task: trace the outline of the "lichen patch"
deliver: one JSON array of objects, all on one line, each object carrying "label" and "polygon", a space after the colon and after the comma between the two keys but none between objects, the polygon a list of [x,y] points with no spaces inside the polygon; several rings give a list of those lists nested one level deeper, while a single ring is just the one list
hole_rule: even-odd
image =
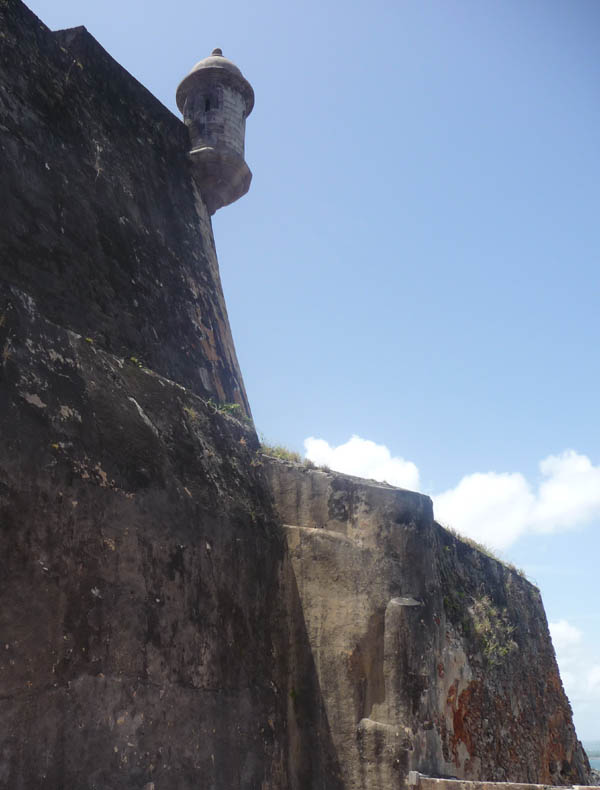
[{"label": "lichen patch", "polygon": [[25,401],[32,405],[37,407],[43,409],[47,408],[47,404],[43,402],[37,394],[27,393],[21,393],[21,394]]},{"label": "lichen patch", "polygon": [[59,408],[59,418],[64,421],[71,419],[75,420],[78,422],[82,422],[82,418],[78,411],[66,405],[61,405]]}]

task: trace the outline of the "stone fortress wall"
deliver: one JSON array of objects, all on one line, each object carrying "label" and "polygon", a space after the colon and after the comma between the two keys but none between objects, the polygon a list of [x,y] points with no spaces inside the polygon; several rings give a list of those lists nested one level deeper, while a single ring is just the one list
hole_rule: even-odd
[{"label": "stone fortress wall", "polygon": [[[284,528],[309,643],[312,649],[329,728],[346,788],[393,787],[412,769],[434,776],[459,776],[471,780],[504,781],[555,784],[582,783],[588,775],[587,760],[576,737],[570,708],[563,691],[538,588],[514,571],[454,537],[435,522],[429,497],[378,483],[264,457],[265,469]],[[290,673],[295,711],[301,708],[302,691]]]},{"label": "stone fortress wall", "polygon": [[[103,50],[84,28],[52,33],[18,0],[0,0],[0,142],[2,214],[0,221],[0,690],[0,790],[88,790],[386,790],[406,786],[410,770],[475,780],[574,784],[590,776],[560,679],[538,590],[517,574],[448,534],[434,522],[430,500],[422,495],[264,457],[252,424],[221,413],[214,402],[237,402],[249,414],[222,293],[209,213],[247,189],[251,175],[242,157],[190,163],[188,130]],[[220,191],[221,166],[237,181],[232,192]],[[211,210],[199,171],[213,179]]]},{"label": "stone fortress wall", "polygon": [[2,133],[3,156],[0,194],[3,208],[0,241],[3,257],[3,279],[42,303],[48,318],[92,340],[97,346],[126,358],[134,357],[148,367],[206,397],[240,403],[249,415],[249,407],[232,339],[220,279],[210,219],[193,180],[187,128],[104,51],[83,27],[52,33],[17,2],[2,3],[3,25]]}]

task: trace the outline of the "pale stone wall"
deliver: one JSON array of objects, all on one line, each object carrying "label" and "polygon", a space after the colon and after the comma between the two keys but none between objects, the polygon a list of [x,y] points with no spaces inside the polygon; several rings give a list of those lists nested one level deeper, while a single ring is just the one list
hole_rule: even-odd
[{"label": "pale stone wall", "polygon": [[244,156],[245,124],[245,101],[242,95],[237,91],[225,86],[223,89],[223,125],[222,142],[225,147],[231,149],[242,157]]},{"label": "pale stone wall", "polygon": [[208,146],[235,153],[244,158],[245,121],[246,103],[242,94],[230,86],[218,84],[214,79],[208,80],[203,90],[189,95],[184,106],[184,116],[189,129],[192,149]]},{"label": "pale stone wall", "polygon": [[[318,681],[320,727],[327,732],[339,766],[340,786],[347,790],[388,790],[401,785],[409,770],[476,780],[560,784],[588,781],[589,767],[574,731],[570,708],[561,684],[539,591],[515,572],[452,536],[434,522],[430,498],[383,484],[264,457],[264,465],[286,533],[293,578]],[[301,670],[295,671],[295,644],[290,644],[289,730],[300,741],[315,724]],[[294,788],[318,787],[315,777],[303,775]]]}]

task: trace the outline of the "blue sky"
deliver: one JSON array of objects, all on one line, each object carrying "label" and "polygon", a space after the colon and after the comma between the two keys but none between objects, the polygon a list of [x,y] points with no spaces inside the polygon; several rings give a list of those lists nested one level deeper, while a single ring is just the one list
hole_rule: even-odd
[{"label": "blue sky", "polygon": [[304,452],[306,439],[314,456],[358,474],[382,476],[433,495],[438,517],[498,548],[540,584],[579,735],[585,739],[600,738],[600,614],[596,579],[600,548],[599,320],[600,60],[597,44],[600,8],[596,0],[419,0],[281,3],[274,0],[201,4],[192,2],[31,0],[30,7],[53,29],[84,24],[103,46],[175,113],[175,87],[195,62],[218,46],[239,65],[256,90],[256,105],[247,125],[247,160],[255,176],[249,195],[215,215],[214,228],[231,324],[257,426],[267,439]]}]

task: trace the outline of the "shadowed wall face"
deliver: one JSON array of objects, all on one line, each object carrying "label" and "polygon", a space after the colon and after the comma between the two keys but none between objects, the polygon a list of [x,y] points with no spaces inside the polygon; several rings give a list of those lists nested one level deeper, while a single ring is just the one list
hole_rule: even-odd
[{"label": "shadowed wall face", "polygon": [[272,602],[279,600],[283,548],[266,489],[252,462],[257,448],[254,432],[238,420],[215,413],[201,398],[153,372],[126,363],[43,318],[28,295],[0,284],[0,576],[0,699],[0,789],[29,790],[40,787],[121,790],[151,786],[191,790],[201,785],[219,790],[261,790],[262,786],[286,788],[285,698],[278,691],[282,684],[273,656],[285,645],[284,624]]},{"label": "shadowed wall face", "polygon": [[3,278],[31,294],[42,306],[48,318],[79,333],[114,354],[134,359],[203,396],[240,404],[250,414],[232,339],[220,281],[209,215],[192,178],[187,128],[102,49],[83,27],[52,34],[17,2],[1,4],[3,71],[0,88],[2,160],[0,246]]},{"label": "shadowed wall face", "polygon": [[115,790],[154,787],[260,790],[264,787],[287,787],[285,724],[286,700],[279,692],[285,621],[276,612],[284,550],[260,469],[253,464],[258,445],[254,431],[244,423],[215,412],[205,396],[245,402],[221,293],[208,215],[189,174],[187,130],[80,29],[53,35],[19,1],[0,2],[0,150],[3,212],[0,221],[0,693],[0,789],[29,790],[39,787]]},{"label": "shadowed wall face", "polygon": [[[0,790],[31,790],[39,788],[268,790],[342,789],[299,600],[258,454],[258,440],[251,425],[219,412],[205,395],[245,402],[222,297],[208,213],[189,175],[187,130],[79,28],[53,35],[19,1],[0,2],[1,109],[0,150],[4,211],[0,220],[0,685]],[[302,676],[304,727],[292,737],[288,732],[288,673]]]}]

